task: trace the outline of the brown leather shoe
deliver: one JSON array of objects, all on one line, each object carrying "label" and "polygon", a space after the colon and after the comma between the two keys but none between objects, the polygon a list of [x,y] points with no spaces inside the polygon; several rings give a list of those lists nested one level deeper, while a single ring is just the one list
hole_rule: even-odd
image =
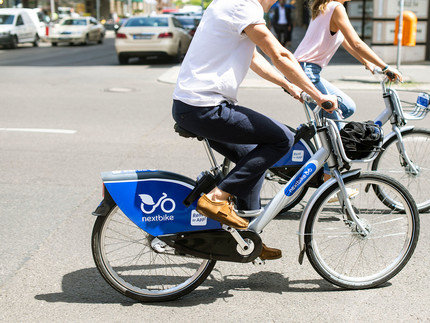
[{"label": "brown leather shoe", "polygon": [[204,194],[198,201],[197,205],[196,210],[203,215],[214,220],[218,221],[223,224],[228,225],[234,228],[239,229],[246,229],[248,226],[248,220],[244,219],[240,217],[235,213],[233,209],[233,205],[227,201],[217,202],[211,200]]},{"label": "brown leather shoe", "polygon": [[273,260],[278,259],[282,257],[282,251],[278,249],[267,247],[263,242],[262,247],[263,247],[260,255],[259,258],[263,260]]}]

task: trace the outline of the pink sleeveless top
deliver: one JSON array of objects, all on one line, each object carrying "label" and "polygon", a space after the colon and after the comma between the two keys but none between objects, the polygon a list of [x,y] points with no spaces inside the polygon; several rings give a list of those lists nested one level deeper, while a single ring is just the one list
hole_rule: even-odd
[{"label": "pink sleeveless top", "polygon": [[330,30],[330,22],[334,9],[342,3],[335,1],[331,1],[327,6],[324,12],[319,14],[316,18],[312,20],[303,39],[296,50],[294,54],[296,58],[299,62],[304,62],[317,64],[321,67],[325,67],[329,62],[334,54],[342,43],[344,39],[344,37],[340,30],[336,34],[332,36]]}]

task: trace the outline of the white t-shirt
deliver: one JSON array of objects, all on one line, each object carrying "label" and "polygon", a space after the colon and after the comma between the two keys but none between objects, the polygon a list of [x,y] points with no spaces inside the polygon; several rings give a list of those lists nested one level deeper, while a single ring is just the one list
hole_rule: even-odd
[{"label": "white t-shirt", "polygon": [[279,13],[279,18],[277,23],[280,25],[286,25],[287,23],[287,21],[285,11],[285,7],[283,5],[279,5],[278,7]]},{"label": "white t-shirt", "polygon": [[174,99],[179,100],[187,104],[201,107],[218,105],[223,102],[236,103],[238,88],[248,72],[255,47],[255,45],[242,30],[252,24],[265,24],[263,8],[257,0],[214,0],[205,12],[189,48],[181,67],[173,96]]}]

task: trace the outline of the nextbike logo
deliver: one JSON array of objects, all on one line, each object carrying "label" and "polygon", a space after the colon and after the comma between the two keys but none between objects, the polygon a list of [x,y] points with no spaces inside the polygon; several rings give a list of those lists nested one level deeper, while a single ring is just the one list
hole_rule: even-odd
[{"label": "nextbike logo", "polygon": [[138,194],[142,202],[140,207],[142,212],[145,214],[153,214],[157,209],[161,209],[165,214],[161,215],[159,214],[152,216],[142,217],[142,221],[146,222],[150,222],[172,221],[174,220],[174,216],[165,213],[171,213],[176,209],[176,205],[173,199],[167,197],[167,193],[162,193],[162,195],[155,204],[153,197],[147,194]]},{"label": "nextbike logo", "polygon": [[284,191],[286,196],[292,196],[297,189],[301,187],[304,182],[306,182],[307,179],[311,177],[314,172],[315,172],[316,168],[315,164],[311,163],[302,171],[302,172],[295,177],[295,179]]}]

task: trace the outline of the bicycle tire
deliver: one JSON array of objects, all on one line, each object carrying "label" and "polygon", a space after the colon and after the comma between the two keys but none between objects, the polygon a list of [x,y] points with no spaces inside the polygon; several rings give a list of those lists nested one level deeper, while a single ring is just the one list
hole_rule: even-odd
[{"label": "bicycle tire", "polygon": [[122,294],[133,299],[143,302],[169,301],[188,294],[204,282],[215,266],[216,261],[197,258],[191,256],[177,254],[172,247],[170,253],[164,252],[158,252],[151,246],[151,242],[155,238],[138,227],[115,205],[111,209],[106,216],[98,216],[95,222],[92,234],[92,253],[97,268],[109,285]]},{"label": "bicycle tire", "polygon": [[[430,130],[421,128],[415,128],[402,134],[402,136],[406,151],[410,159],[419,169],[419,175],[414,175],[406,165],[402,167],[399,153],[397,146],[398,141],[397,136],[393,136],[383,145],[382,150],[372,164],[371,169],[387,175],[395,179],[405,186],[414,198],[420,213],[426,212],[430,210],[430,195],[427,188],[430,186],[430,160],[428,157],[430,154]],[[378,195],[383,201],[387,202],[387,206],[394,208],[399,208],[397,201],[387,196],[385,192],[378,190]]]},{"label": "bicycle tire", "polygon": [[[360,234],[354,222],[348,219],[339,202],[327,203],[340,190],[336,182],[320,195],[311,210],[305,226],[305,242],[307,256],[313,267],[323,278],[335,285],[349,289],[364,289],[378,286],[386,282],[400,272],[410,259],[415,249],[419,234],[419,214],[414,201],[411,195],[404,186],[385,175],[371,172],[367,172],[354,177],[344,179],[346,188],[355,188],[360,191],[355,198],[350,199],[356,214],[369,231],[369,235],[365,237]],[[374,197],[375,191],[369,188],[376,185],[383,186],[385,190],[389,190],[398,195],[398,200],[404,204],[404,212],[398,212],[389,208],[378,199]]]}]

